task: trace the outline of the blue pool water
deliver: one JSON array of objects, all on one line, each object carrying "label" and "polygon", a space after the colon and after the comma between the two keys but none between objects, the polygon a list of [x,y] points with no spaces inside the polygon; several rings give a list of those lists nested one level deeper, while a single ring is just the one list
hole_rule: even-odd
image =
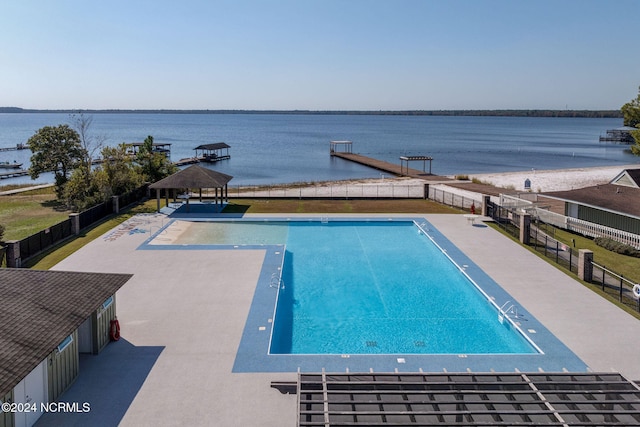
[{"label": "blue pool water", "polygon": [[411,222],[331,222],[325,223],[290,223],[282,276],[284,285],[279,291],[270,352],[276,354],[437,354],[536,353],[535,349],[508,323],[499,323],[496,309],[448,257]]},{"label": "blue pool water", "polygon": [[174,244],[259,245],[286,245],[281,275],[284,286],[279,287],[269,350],[270,354],[531,354],[537,352],[528,340],[509,322],[499,322],[497,309],[451,259],[412,221],[322,221],[258,222],[193,222]]}]

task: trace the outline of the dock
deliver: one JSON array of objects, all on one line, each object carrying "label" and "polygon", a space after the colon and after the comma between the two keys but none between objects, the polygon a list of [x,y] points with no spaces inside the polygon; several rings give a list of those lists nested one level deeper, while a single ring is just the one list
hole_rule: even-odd
[{"label": "dock", "polygon": [[[402,177],[407,177],[442,181],[449,178],[431,174],[431,164],[432,158],[428,156],[403,156],[399,158],[400,163],[396,164],[353,153],[351,141],[331,141],[330,155],[350,161],[394,175]],[[423,162],[423,170],[408,167],[410,161],[419,161]],[[427,161],[429,162],[429,171],[427,171],[425,166]],[[338,151],[338,147],[343,147],[344,151]]]},{"label": "dock", "polygon": [[28,170],[22,169],[16,169],[18,170],[13,170],[5,172],[0,172],[0,179],[4,179],[11,178],[28,175]]},{"label": "dock", "polygon": [[222,142],[218,142],[220,143],[206,144],[201,145],[195,148],[196,154],[194,157],[186,158],[181,159],[174,163],[177,166],[181,166],[203,162],[212,163],[223,160],[230,159],[229,150],[230,146]]},{"label": "dock", "polygon": [[13,151],[26,149],[29,147],[25,144],[19,143],[14,147],[0,147],[0,152],[9,151]]}]

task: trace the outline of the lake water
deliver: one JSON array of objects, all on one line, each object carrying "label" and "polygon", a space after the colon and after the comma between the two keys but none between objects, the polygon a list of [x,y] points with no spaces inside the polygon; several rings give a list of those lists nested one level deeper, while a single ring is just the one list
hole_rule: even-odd
[{"label": "lake water", "polygon": [[[106,145],[116,145],[122,142],[139,142],[151,134],[158,143],[171,143],[171,160],[194,156],[194,147],[205,143],[224,142],[230,145],[231,159],[205,166],[233,176],[232,185],[267,184],[380,177],[381,172],[329,156],[329,140],[353,140],[353,152],[395,163],[404,155],[427,155],[433,157],[432,172],[441,175],[600,166],[638,163],[640,159],[630,154],[627,146],[600,143],[599,138],[606,130],[622,126],[622,119],[493,117],[338,115],[245,114],[114,114],[93,114],[92,135],[106,137]],[[58,113],[0,113],[0,147],[11,147],[25,142],[41,127],[70,123],[70,115]],[[28,168],[30,150],[0,152],[0,161],[21,162]],[[31,182],[28,177],[1,181],[5,183]],[[52,181],[51,176],[44,176],[39,181]]]}]

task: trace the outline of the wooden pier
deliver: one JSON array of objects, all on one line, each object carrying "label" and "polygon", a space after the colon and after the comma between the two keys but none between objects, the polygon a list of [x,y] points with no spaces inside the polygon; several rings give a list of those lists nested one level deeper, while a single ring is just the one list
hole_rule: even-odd
[{"label": "wooden pier", "polygon": [[[337,157],[385,172],[393,175],[432,180],[444,181],[449,179],[444,177],[431,174],[431,164],[432,158],[427,156],[406,156],[400,157],[400,163],[396,164],[353,153],[351,141],[331,141],[330,156]],[[423,167],[429,160],[429,171],[416,169],[409,167],[409,161],[419,160],[423,162]],[[338,151],[341,147],[344,151]]]},{"label": "wooden pier", "polygon": [[201,145],[195,148],[196,154],[194,157],[186,158],[181,159],[174,163],[176,166],[181,166],[203,162],[213,163],[218,161],[230,159],[229,150],[230,146],[225,143],[221,142],[220,143],[206,144]]},{"label": "wooden pier", "polygon": [[13,170],[4,172],[5,171],[0,171],[0,179],[4,179],[11,178],[28,175],[28,170],[22,169],[15,169],[17,170]]},{"label": "wooden pier", "polygon": [[25,144],[19,143],[14,147],[0,147],[0,151],[13,151],[26,149],[29,147]]}]

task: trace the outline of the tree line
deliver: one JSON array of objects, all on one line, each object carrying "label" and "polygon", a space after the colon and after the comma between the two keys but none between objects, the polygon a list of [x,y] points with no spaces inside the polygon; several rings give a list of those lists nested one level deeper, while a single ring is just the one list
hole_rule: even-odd
[{"label": "tree line", "polygon": [[[84,113],[91,114],[130,114],[134,113],[139,114],[280,114],[303,115],[393,115],[416,116],[489,116],[512,117],[553,117],[608,118],[622,118],[621,110],[577,110],[529,109],[521,110],[517,109],[475,110],[179,110],[165,109],[157,110],[149,109],[141,110],[119,109],[100,109],[98,110],[80,110]],[[18,107],[0,107],[0,113],[66,113],[71,114],[79,110],[49,110],[26,109]]]}]

